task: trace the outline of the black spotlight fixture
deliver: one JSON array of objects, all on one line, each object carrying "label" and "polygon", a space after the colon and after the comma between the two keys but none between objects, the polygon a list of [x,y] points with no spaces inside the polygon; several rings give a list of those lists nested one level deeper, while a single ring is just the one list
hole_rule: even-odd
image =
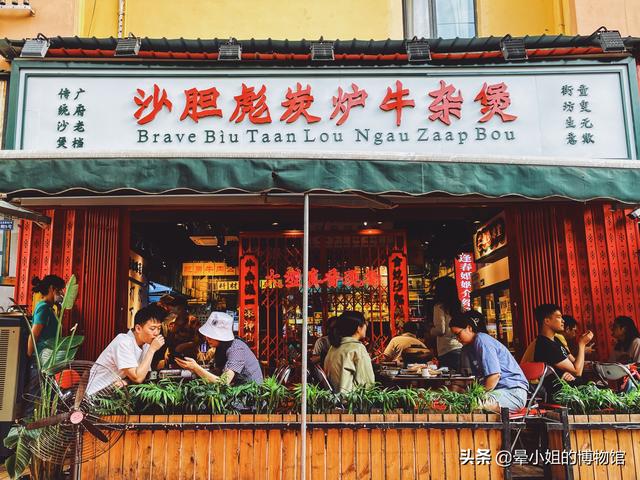
[{"label": "black spotlight fixture", "polygon": [[523,38],[515,38],[508,34],[500,40],[500,48],[502,52],[503,58],[508,61],[526,60],[528,57],[527,55],[525,43]]},{"label": "black spotlight fixture", "polygon": [[38,33],[37,37],[25,40],[25,42],[22,48],[20,56],[22,58],[44,58],[50,46],[50,40],[41,33]]},{"label": "black spotlight fixture", "polygon": [[429,42],[423,38],[418,40],[415,36],[413,40],[406,42],[406,48],[408,60],[409,63],[426,63],[432,59]]},{"label": "black spotlight fixture", "polygon": [[335,59],[334,52],[334,42],[325,41],[321,38],[319,41],[311,43],[310,52],[312,61],[332,61]]},{"label": "black spotlight fixture", "polygon": [[224,43],[219,46],[218,55],[218,61],[241,61],[241,54],[242,50],[241,45],[235,38],[230,38],[227,43]]},{"label": "black spotlight fixture", "polygon": [[608,30],[603,26],[594,32],[596,36],[596,40],[600,45],[603,51],[607,53],[621,53],[626,51],[626,47],[619,31],[617,30]]},{"label": "black spotlight fixture", "polygon": [[137,56],[139,52],[141,45],[141,39],[137,37],[130,33],[129,36],[125,38],[121,38],[117,40],[114,56],[119,57],[128,57]]}]

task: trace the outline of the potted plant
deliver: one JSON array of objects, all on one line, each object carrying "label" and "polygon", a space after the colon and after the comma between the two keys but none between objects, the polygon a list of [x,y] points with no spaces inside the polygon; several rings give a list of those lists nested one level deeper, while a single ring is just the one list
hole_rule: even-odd
[{"label": "potted plant", "polygon": [[[74,274],[66,284],[64,297],[60,308],[56,316],[57,328],[55,337],[45,342],[42,350],[38,351],[30,322],[27,323],[34,346],[34,356],[39,374],[37,378],[38,383],[37,387],[38,401],[34,402],[34,408],[32,416],[28,421],[36,421],[50,416],[57,413],[59,397],[53,390],[53,386],[58,379],[53,382],[46,378],[74,359],[78,349],[85,337],[76,334],[76,325],[70,329],[70,336],[63,336],[62,321],[65,312],[73,307],[78,293],[78,285]],[[61,467],[43,460],[32,454],[32,444],[38,442],[39,430],[28,430],[21,424],[16,424],[4,440],[4,444],[7,448],[15,450],[14,454],[7,458],[5,466],[10,477],[14,479],[20,477],[28,465],[33,480],[51,480],[61,476]]]}]

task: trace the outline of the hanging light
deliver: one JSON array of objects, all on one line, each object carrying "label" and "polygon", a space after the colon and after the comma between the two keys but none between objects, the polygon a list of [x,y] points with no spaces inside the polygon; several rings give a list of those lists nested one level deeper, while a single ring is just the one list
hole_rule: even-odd
[{"label": "hanging light", "polygon": [[141,45],[141,39],[137,37],[130,33],[129,36],[125,38],[118,39],[117,42],[115,51],[114,56],[119,57],[124,57],[137,56],[139,52]]},{"label": "hanging light", "polygon": [[50,40],[39,32],[36,38],[27,39],[24,44],[21,51],[20,58],[44,58],[50,46]]},{"label": "hanging light", "polygon": [[504,59],[508,61],[521,60],[526,60],[528,57],[524,40],[523,38],[513,38],[509,33],[504,37],[503,37],[500,43],[500,48],[502,52]]},{"label": "hanging light", "polygon": [[218,61],[241,61],[241,53],[242,51],[241,44],[237,42],[235,38],[230,38],[227,43],[224,43],[219,46],[218,55]]}]

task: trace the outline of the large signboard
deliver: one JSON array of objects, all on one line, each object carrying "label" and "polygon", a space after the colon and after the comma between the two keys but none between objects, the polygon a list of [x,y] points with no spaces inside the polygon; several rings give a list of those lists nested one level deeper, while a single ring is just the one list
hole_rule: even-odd
[{"label": "large signboard", "polygon": [[332,151],[339,152],[404,152],[411,153],[535,155],[605,158],[635,158],[635,152],[627,64],[595,66],[459,68],[353,69],[311,69],[207,70],[96,68],[50,69],[22,68],[14,142],[17,149],[65,151],[84,150],[119,150],[199,152],[233,151],[242,152]]}]

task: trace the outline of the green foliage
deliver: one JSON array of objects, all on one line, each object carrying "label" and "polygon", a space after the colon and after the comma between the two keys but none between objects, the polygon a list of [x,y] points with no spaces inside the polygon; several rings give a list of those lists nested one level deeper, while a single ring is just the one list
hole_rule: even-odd
[{"label": "green foliage", "polygon": [[[315,385],[311,384],[307,384],[306,395],[307,393],[307,412],[311,414],[330,413],[341,406],[336,396],[331,392]],[[302,385],[298,384],[293,389],[291,393],[293,396],[293,410],[296,412],[300,411],[300,408],[302,404]]]},{"label": "green foliage", "polygon": [[163,379],[156,383],[152,383],[133,385],[129,387],[129,392],[134,403],[142,411],[152,410],[155,407],[164,413],[172,413],[177,410],[178,406],[182,405],[184,396],[184,391],[182,387],[182,382],[175,383],[168,379]]},{"label": "green foliage", "polygon": [[267,377],[259,387],[259,398],[255,405],[257,414],[271,414],[276,413],[282,410],[288,395],[288,392],[285,386],[281,384],[273,377]]},{"label": "green foliage", "polygon": [[571,386],[567,382],[560,380],[560,388],[553,398],[555,402],[568,407],[571,412],[575,414],[589,414],[605,410],[609,410],[613,413],[640,413],[640,393],[636,390],[626,393],[617,394],[610,389],[600,388],[594,383],[590,382],[585,385]]},{"label": "green foliage", "polygon": [[[58,411],[58,405],[59,397],[52,387],[56,383],[44,379],[74,359],[78,349],[85,337],[75,335],[75,325],[71,330],[71,335],[67,337],[62,337],[62,321],[65,311],[72,308],[78,295],[78,286],[75,276],[71,275],[65,287],[65,294],[61,308],[56,318],[57,322],[57,328],[55,337],[46,341],[42,351],[38,351],[31,326],[27,323],[35,349],[34,358],[40,372],[38,393],[40,400],[34,403],[33,420],[45,418]],[[13,479],[21,475],[25,468],[29,465],[32,478],[53,478],[53,472],[58,471],[59,467],[36,458],[32,455],[28,444],[36,440],[39,430],[27,430],[23,427],[15,426],[10,432],[4,441],[7,448],[15,449],[15,453],[8,458],[5,463],[8,472]]]},{"label": "green foliage", "polygon": [[466,414],[476,412],[482,409],[482,405],[486,401],[487,393],[483,386],[475,382],[469,386],[465,392],[449,391],[451,390],[443,389],[436,391],[432,399],[432,406],[433,410],[445,413]]},{"label": "green foliage", "polygon": [[119,388],[111,390],[109,397],[98,394],[91,397],[91,402],[93,406],[93,411],[98,415],[104,416],[109,415],[122,415],[130,413],[133,409],[133,404],[126,390]]},{"label": "green foliage", "polygon": [[38,432],[26,430],[24,426],[20,425],[13,425],[4,441],[4,446],[9,449],[14,450],[14,453],[5,460],[5,467],[9,476],[13,479],[19,478],[20,476],[29,465],[31,463],[32,455],[29,447],[29,443],[35,441]]},{"label": "green foliage", "polygon": [[65,289],[65,293],[61,307],[58,320],[60,324],[65,310],[70,310],[73,306],[78,295],[79,287],[77,283],[75,275],[72,274],[67,283]]}]

